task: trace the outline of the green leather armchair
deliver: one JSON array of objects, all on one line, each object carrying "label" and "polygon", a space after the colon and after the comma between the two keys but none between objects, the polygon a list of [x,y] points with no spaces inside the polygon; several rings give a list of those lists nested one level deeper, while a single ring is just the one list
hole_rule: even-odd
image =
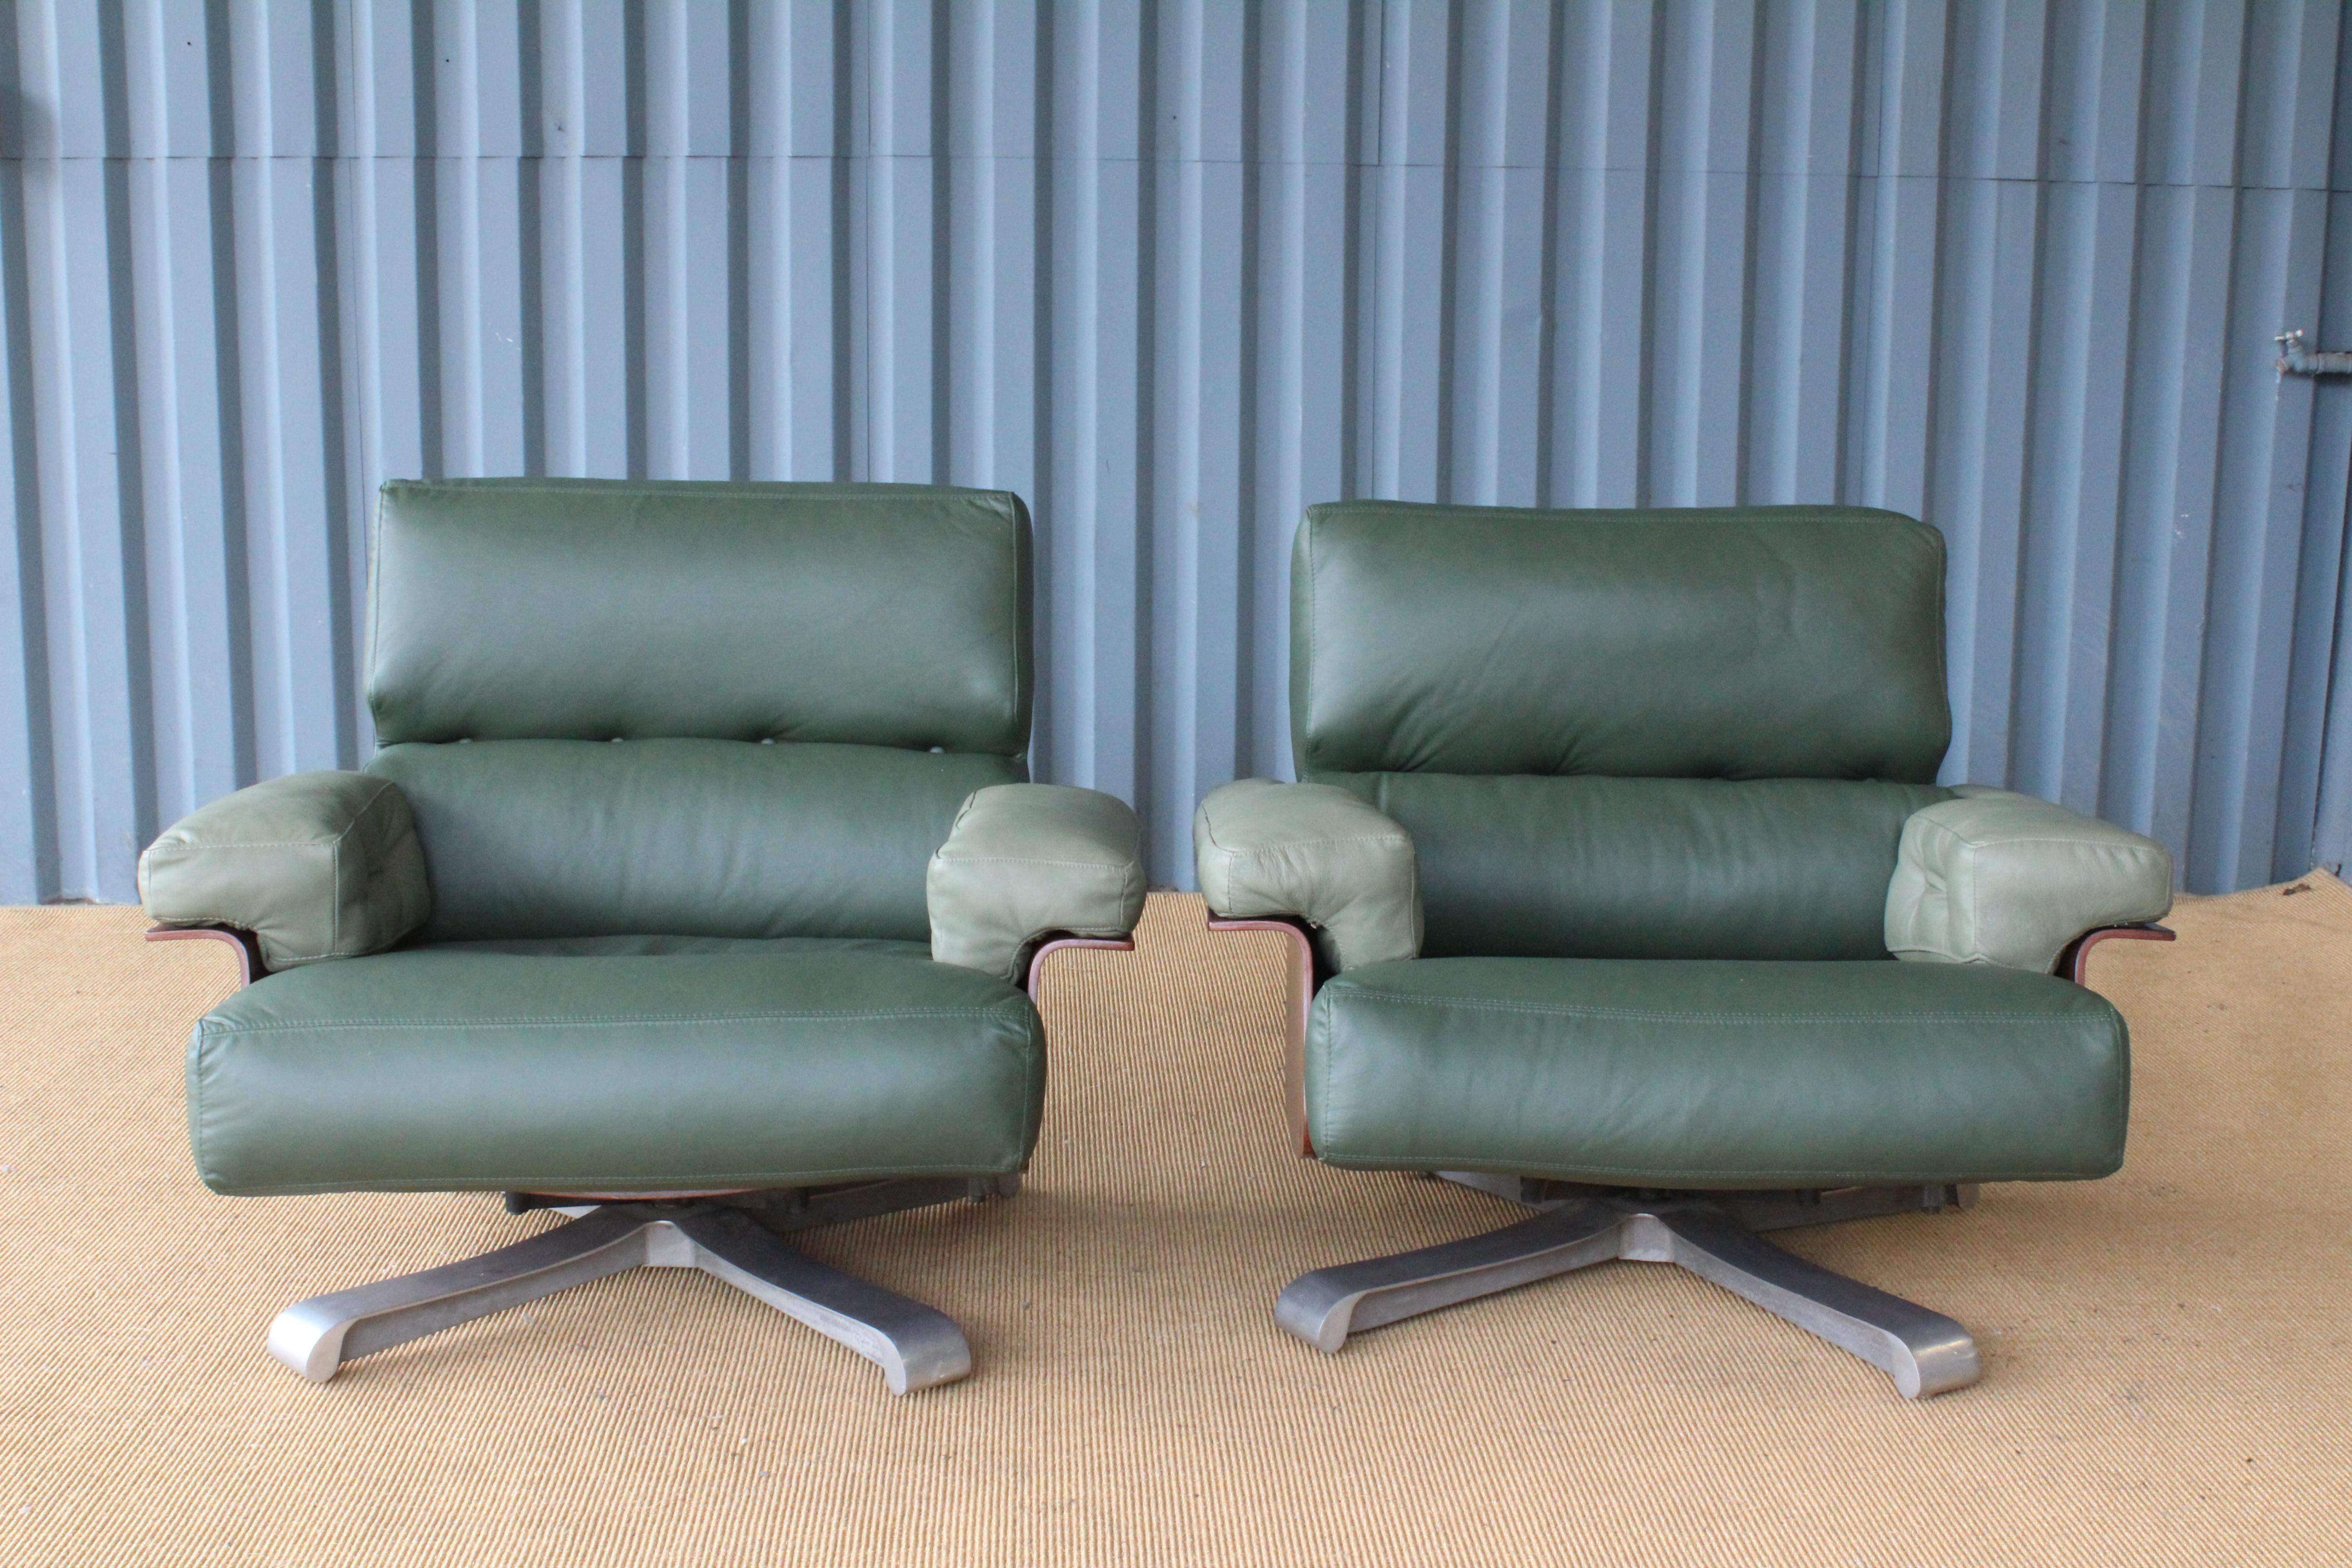
[{"label": "green leather armchair", "polygon": [[1975,1381],[1978,1354],[1959,1323],[1797,1259],[1757,1233],[1835,1218],[1968,1206],[1979,1182],[2096,1179],[2123,1162],[2128,1085],[2126,1027],[2114,1007],[2080,984],[2089,945],[2110,935],[2165,938],[2173,867],[2155,842],[2021,795],[1934,783],[1948,744],[1941,535],[1895,513],[1834,507],[1582,513],[1362,502],[1313,508],[1298,533],[1292,564],[1292,722],[1298,784],[1244,781],[1209,795],[1195,818],[1199,880],[1217,929],[1279,929],[1293,939],[1291,1112],[1300,1150],[1345,1169],[1433,1173],[1532,1207],[1535,1215],[1486,1237],[1305,1274],[1281,1294],[1277,1321],[1328,1352],[1358,1331],[1612,1258],[1681,1263],[1874,1363],[1914,1397]]},{"label": "green leather armchair", "polygon": [[234,941],[250,982],[195,1025],[186,1069],[191,1142],[202,1180],[224,1194],[473,1190],[505,1193],[509,1209],[565,1208],[572,1222],[469,1261],[297,1303],[272,1325],[269,1350],[300,1373],[324,1381],[341,1362],[629,1266],[701,1266],[878,1362],[894,1393],[958,1378],[970,1369],[966,1342],[944,1315],[814,1262],[782,1239],[797,1229],[922,1205],[1013,1195],[1037,1135],[1046,1047],[1034,997],[1045,952],[1069,942],[1127,946],[1145,892],[1133,813],[1106,795],[1025,783],[1032,681],[1030,520],[1012,494],[918,487],[525,480],[388,483],[373,525],[366,692],[381,748],[362,771],[281,777],[207,805],[163,834],[141,859],[142,893],[159,936]]}]

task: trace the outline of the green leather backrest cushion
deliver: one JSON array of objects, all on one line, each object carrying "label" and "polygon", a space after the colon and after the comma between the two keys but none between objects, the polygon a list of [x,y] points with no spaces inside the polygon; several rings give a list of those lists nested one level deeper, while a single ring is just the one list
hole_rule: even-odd
[{"label": "green leather backrest cushion", "polygon": [[1658,511],[1559,511],[1357,501],[1310,508],[1296,539],[1292,574],[1292,727],[1298,775],[1370,772],[1932,782],[1950,738],[1943,662],[1943,540],[1935,530],[1895,513],[1852,508],[1759,508]]},{"label": "green leather backrest cushion", "polygon": [[1906,818],[1952,793],[1930,784],[1799,779],[1745,781],[1375,773],[1314,774],[1313,781],[1348,787],[1408,829],[1415,844],[1424,918],[1423,955],[1782,960],[1884,959],[1885,902]]},{"label": "green leather backrest cushion", "polygon": [[532,480],[396,481],[383,486],[374,526],[367,694],[380,742],[682,737],[845,742],[1024,756],[1031,706],[1030,522],[1021,500],[1009,493],[915,486]]},{"label": "green leather backrest cushion", "polygon": [[660,739],[612,742],[521,740],[394,744],[376,754],[367,771],[398,782],[413,813],[432,891],[432,916],[417,936],[425,942],[647,933],[747,938],[854,937],[929,941],[924,872],[973,790],[1026,777],[1019,761],[982,753],[941,753],[875,746]]}]

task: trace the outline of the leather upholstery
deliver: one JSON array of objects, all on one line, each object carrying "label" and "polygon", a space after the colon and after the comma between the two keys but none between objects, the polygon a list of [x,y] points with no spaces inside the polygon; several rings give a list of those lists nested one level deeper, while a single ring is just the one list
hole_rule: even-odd
[{"label": "leather upholstery", "polygon": [[420,935],[427,942],[639,932],[746,937],[856,936],[927,941],[924,867],[972,790],[1021,777],[1020,765],[1003,757],[906,751],[887,747],[665,739],[620,742],[512,741],[388,746],[369,763],[370,772],[398,782],[412,805],[435,893],[434,915]]},{"label": "leather upholstery", "polygon": [[1310,508],[1296,540],[1292,570],[1292,719],[1297,774],[1381,771],[1760,779],[1789,777],[1932,782],[1950,737],[1943,665],[1942,537],[1931,528],[1890,512],[1829,507],[1617,512],[1553,511],[1357,501]]},{"label": "leather upholstery", "polygon": [[[1004,980],[931,960],[925,870],[967,799],[1025,779],[1031,675],[1029,519],[1012,495],[932,488],[518,480],[388,484],[375,523],[368,691],[383,751],[336,786],[401,828],[382,841],[407,856],[421,927],[397,950],[265,976],[199,1023],[189,1050],[190,1130],[203,1177],[223,1193],[498,1189],[615,1192],[815,1184],[884,1176],[1004,1174],[1026,1163],[1041,1103],[1044,1040],[1034,1007]],[[320,887],[287,876],[234,911],[247,923],[322,919]],[[1030,912],[1015,881],[982,873],[963,895],[971,920],[1002,923]],[[1097,930],[1131,924],[1141,877],[1129,856],[1114,905],[1087,906]],[[1092,792],[1066,791],[1086,820],[1132,814]]]},{"label": "leather upholstery", "polygon": [[222,924],[253,931],[267,965],[279,969],[379,951],[400,940],[425,920],[431,904],[425,869],[408,805],[394,784],[354,773],[318,772],[283,776],[247,787],[202,806],[162,835],[140,858],[138,876],[142,900],[152,918],[170,925]]},{"label": "leather upholstery", "polygon": [[814,1184],[885,1175],[1003,1173],[1021,1168],[1034,1139],[1045,1071],[1041,1024],[1024,994],[971,971],[851,944],[793,944],[780,951],[561,957],[426,947],[272,974],[228,998],[198,1024],[189,1048],[190,1137],[201,1175],[214,1190],[236,1194],[370,1190],[636,1191]]},{"label": "leather upholstery", "polygon": [[1322,784],[1243,779],[1211,793],[1196,809],[1193,829],[1198,881],[1212,913],[1223,918],[1299,917],[1312,925],[1323,961],[1333,971],[1414,957],[1422,949],[1423,918],[1414,839],[1394,821],[1343,790]]},{"label": "leather upholstery", "polygon": [[1022,756],[1027,749],[1031,698],[1030,521],[1011,493],[915,486],[642,482],[539,479],[395,481],[383,486],[374,526],[368,695],[380,742],[524,738],[694,738],[850,742]]},{"label": "leather upholstery", "polygon": [[2047,973],[2067,944],[2090,928],[2158,921],[2171,908],[2174,868],[2170,853],[2154,840],[2044,801],[2009,792],[1964,785],[1956,799],[1916,812],[1903,826],[1898,865],[1889,883],[1885,906],[1885,939],[1897,959],[2002,965]]},{"label": "leather upholstery", "polygon": [[1359,795],[1409,831],[1420,868],[1424,956],[1510,955],[1577,957],[1819,960],[1884,959],[1887,888],[1907,817],[1949,795],[1935,785],[1801,779],[1743,781],[1391,773],[1319,775]]},{"label": "leather upholstery", "polygon": [[1142,912],[1147,886],[1136,814],[1124,803],[1098,791],[1066,786],[1015,783],[979,789],[964,803],[944,844],[931,858],[925,877],[933,958],[1018,983],[1024,958],[1039,939],[1053,933],[1121,939],[1132,932]]},{"label": "leather upholstery", "polygon": [[[1401,829],[1419,880],[1420,958],[1349,966],[1323,987],[1311,1011],[1303,1089],[1309,1142],[1331,1163],[1370,1169],[1482,1171],[1620,1185],[1694,1189],[2091,1177],[2116,1170],[2124,1147],[2129,1065],[2124,1021],[2096,994],[2048,976],[1980,963],[1893,963],[1888,955],[2039,959],[2061,924],[2156,909],[2154,899],[2062,896],[1979,803],[1933,784],[1950,734],[1943,665],[1943,544],[1936,531],[1891,513],[1828,506],[1596,513],[1351,501],[1310,509],[1293,550],[1290,710],[1299,786],[1249,785],[1252,814],[1309,816],[1342,789]],[[1209,810],[1195,823],[1203,890],[1214,913],[1307,912],[1350,885],[1320,854],[1302,854],[1265,888],[1230,874],[1229,828]],[[2106,877],[2125,836],[2065,848],[2063,881]],[[1978,888],[2007,911],[1961,910],[1961,886]]]},{"label": "leather upholstery", "polygon": [[590,937],[487,939],[436,943],[431,950],[445,952],[477,952],[549,957],[613,957],[725,954],[807,956],[856,952],[919,960],[929,957],[926,943],[866,938],[743,938],[625,933]]},{"label": "leather upholstery", "polygon": [[1611,1184],[1710,1188],[1835,1186],[1845,1184],[2096,1178],[2121,1165],[2127,1112],[2127,1043],[2123,1020],[2097,994],[2043,974],[1932,964],[1461,958],[1426,959],[1354,971],[1326,984],[1312,1009],[1305,1084],[1315,1149],[1326,1162],[1357,1168],[1489,1171]]}]

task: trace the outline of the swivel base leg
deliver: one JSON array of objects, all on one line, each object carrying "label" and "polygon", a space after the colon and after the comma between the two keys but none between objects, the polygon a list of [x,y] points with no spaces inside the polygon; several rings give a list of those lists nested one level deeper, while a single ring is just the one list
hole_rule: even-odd
[{"label": "swivel base leg", "polygon": [[1758,1230],[1926,1207],[1966,1206],[1974,1189],[1945,1186],[1848,1190],[1832,1194],[1676,1194],[1663,1197],[1490,1176],[1454,1177],[1545,1211],[1494,1232],[1402,1254],[1316,1270],[1294,1279],[1276,1300],[1276,1316],[1282,1328],[1328,1353],[1336,1353],[1352,1333],[1613,1258],[1673,1263],[1687,1268],[1878,1366],[1906,1397],[1927,1397],[1975,1383],[1981,1373],[1977,1351],[1966,1330],[1954,1320],[1801,1259],[1764,1240]]},{"label": "swivel base leg", "polygon": [[[775,1307],[880,1365],[891,1394],[900,1394],[959,1380],[971,1371],[970,1349],[956,1323],[936,1310],[820,1263],[779,1238],[782,1233],[971,1196],[975,1201],[1017,1191],[1018,1178],[978,1180],[911,1180],[673,1201],[612,1201],[563,1210],[576,1216],[541,1236],[459,1262],[297,1302],[279,1314],[268,1332],[269,1352],[312,1382],[326,1382],[347,1362],[599,1278],[635,1268],[698,1268]],[[509,1198],[511,1208],[562,1207],[563,1202],[517,1195]]]}]

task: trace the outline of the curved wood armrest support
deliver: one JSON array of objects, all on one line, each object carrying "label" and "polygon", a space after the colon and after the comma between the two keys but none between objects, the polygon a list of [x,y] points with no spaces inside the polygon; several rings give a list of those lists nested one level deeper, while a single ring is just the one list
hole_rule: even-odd
[{"label": "curved wood armrest support", "polygon": [[261,955],[257,938],[250,931],[222,925],[194,926],[156,925],[145,933],[145,941],[205,940],[225,942],[237,950],[240,964],[240,988],[271,973]]},{"label": "curved wood armrest support", "polygon": [[2062,951],[2053,971],[2058,976],[2070,979],[2075,984],[2086,985],[2087,960],[2091,949],[2101,942],[2114,939],[2166,942],[2177,941],[2177,933],[2165,926],[2152,924],[2095,928],[2077,938]]},{"label": "curved wood armrest support", "polygon": [[1314,946],[1302,921],[1289,918],[1223,919],[1213,916],[1205,922],[1212,932],[1277,931],[1288,938],[1286,954],[1286,1042],[1284,1079],[1288,1118],[1295,1147],[1301,1157],[1311,1157],[1314,1152],[1307,1123],[1305,1098],[1305,1048],[1309,1012],[1317,986]]},{"label": "curved wood armrest support", "polygon": [[1135,945],[1132,939],[1098,939],[1070,937],[1060,937],[1042,942],[1034,952],[1026,971],[1026,992],[1034,1002],[1040,998],[1045,962],[1049,956],[1058,952],[1070,949],[1087,949],[1118,951],[1132,951]]}]

